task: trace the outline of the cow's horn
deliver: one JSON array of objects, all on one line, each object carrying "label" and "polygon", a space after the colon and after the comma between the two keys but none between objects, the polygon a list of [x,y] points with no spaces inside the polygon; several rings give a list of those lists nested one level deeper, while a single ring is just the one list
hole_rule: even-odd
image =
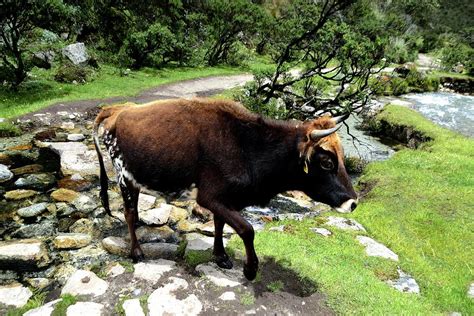
[{"label": "cow's horn", "polygon": [[337,126],[329,129],[325,129],[321,130],[317,129],[313,130],[310,134],[310,138],[314,141],[327,136],[337,131],[341,126]]},{"label": "cow's horn", "polygon": [[348,118],[350,114],[351,113],[347,113],[345,114],[340,116],[334,117],[332,119],[333,122],[335,122],[335,124],[338,124],[342,122]]}]

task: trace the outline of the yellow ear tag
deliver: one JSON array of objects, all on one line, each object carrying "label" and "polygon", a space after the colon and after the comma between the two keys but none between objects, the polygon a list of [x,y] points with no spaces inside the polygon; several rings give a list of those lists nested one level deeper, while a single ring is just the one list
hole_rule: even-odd
[{"label": "yellow ear tag", "polygon": [[304,166],[304,171],[307,175],[309,171],[308,169],[308,165],[306,160],[305,159]]}]

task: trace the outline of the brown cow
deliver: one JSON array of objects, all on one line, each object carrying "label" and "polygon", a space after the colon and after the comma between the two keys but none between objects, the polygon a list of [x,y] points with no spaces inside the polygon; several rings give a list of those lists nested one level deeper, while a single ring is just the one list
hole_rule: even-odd
[{"label": "brown cow", "polygon": [[97,137],[98,126],[103,122],[104,130],[104,141],[115,167],[125,206],[125,215],[131,237],[131,256],[136,261],[144,257],[135,234],[135,225],[138,219],[137,204],[140,188],[144,187],[152,190],[166,192],[182,190],[194,183],[198,189],[197,203],[213,212],[215,227],[214,254],[216,262],[222,268],[232,268],[232,263],[225,251],[222,240],[223,227],[225,223],[231,226],[244,241],[247,257],[244,266],[244,275],[250,280],[255,278],[258,267],[258,259],[253,246],[254,232],[252,227],[241,215],[239,210],[250,205],[264,205],[277,194],[289,190],[301,190],[313,199],[330,205],[343,212],[351,212],[356,206],[357,197],[343,163],[343,152],[336,130],[337,118],[323,117],[308,122],[271,120],[250,112],[238,103],[219,100],[195,99],[191,100],[167,100],[136,106],[127,105],[104,108],[95,119],[95,144],[101,167],[101,198],[105,209],[109,212],[107,192],[107,179]]}]

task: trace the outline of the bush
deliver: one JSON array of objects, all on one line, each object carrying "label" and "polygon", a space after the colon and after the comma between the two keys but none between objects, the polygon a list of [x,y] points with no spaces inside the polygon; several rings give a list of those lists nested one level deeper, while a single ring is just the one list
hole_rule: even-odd
[{"label": "bush", "polygon": [[65,63],[60,65],[55,74],[54,79],[59,82],[66,83],[78,83],[82,84],[86,82],[91,79],[91,76],[93,72],[92,70],[86,67],[81,66],[77,66],[69,63]]},{"label": "bush", "polygon": [[464,43],[459,39],[454,36],[446,35],[441,38],[443,47],[440,51],[441,62],[444,68],[448,71],[452,71],[457,64],[462,64],[466,73],[473,74],[474,72],[474,49],[468,45]]},{"label": "bush", "polygon": [[404,63],[415,60],[417,51],[411,50],[409,44],[402,38],[397,37],[395,38],[391,38],[388,46],[386,50],[385,55],[386,59],[390,62],[397,63]]}]

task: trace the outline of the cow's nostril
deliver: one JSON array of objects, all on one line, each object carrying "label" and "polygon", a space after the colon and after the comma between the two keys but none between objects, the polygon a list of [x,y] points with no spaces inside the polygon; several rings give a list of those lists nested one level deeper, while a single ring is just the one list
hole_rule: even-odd
[{"label": "cow's nostril", "polygon": [[355,210],[357,206],[357,202],[353,201],[350,206],[351,207],[351,211],[354,211]]}]

